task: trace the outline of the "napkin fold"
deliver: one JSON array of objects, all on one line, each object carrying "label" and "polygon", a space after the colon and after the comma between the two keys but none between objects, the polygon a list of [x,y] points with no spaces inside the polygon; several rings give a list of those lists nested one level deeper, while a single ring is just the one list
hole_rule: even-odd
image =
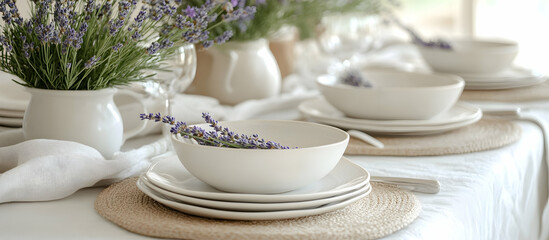
[{"label": "napkin fold", "polygon": [[150,164],[153,157],[168,151],[169,143],[167,139],[163,138],[156,142],[131,151],[115,153],[112,159],[106,159],[94,148],[75,142],[55,140],[39,139],[26,141],[18,144],[0,148],[0,166],[8,169],[0,169],[0,185],[0,203],[19,201],[44,201],[64,198],[83,188],[109,184],[143,172]]}]

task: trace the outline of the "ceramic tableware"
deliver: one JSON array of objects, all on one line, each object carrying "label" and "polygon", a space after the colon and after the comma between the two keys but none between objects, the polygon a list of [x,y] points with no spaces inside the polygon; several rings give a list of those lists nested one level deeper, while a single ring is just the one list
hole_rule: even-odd
[{"label": "ceramic tableware", "polygon": [[339,77],[335,75],[322,75],[317,80],[317,85],[328,102],[347,116],[357,118],[383,120],[412,120],[429,119],[445,112],[455,104],[462,92],[464,85],[464,80],[455,75],[438,74],[372,70],[363,70],[362,75],[373,87],[357,87],[341,83]]},{"label": "ceramic tableware", "polygon": [[[186,141],[180,136],[172,135],[172,142],[179,159],[188,171],[202,181],[218,189],[229,192],[262,194],[287,192],[303,187],[320,179],[325,176],[336,166],[344,152],[350,136],[340,129],[325,125],[300,121],[268,120],[243,120],[237,121],[219,122],[220,126],[236,133],[251,136],[258,133],[259,138],[279,143],[291,149],[241,149],[201,145]],[[212,128],[207,124],[195,125],[207,130]]]},{"label": "ceramic tableware", "polygon": [[547,76],[541,73],[529,69],[518,67],[513,67],[499,73],[493,74],[458,74],[463,77],[466,83],[465,89],[478,90],[489,90],[506,89],[523,87],[535,85],[545,82],[548,78]]},{"label": "ceramic tableware", "polygon": [[340,201],[333,202],[316,208],[309,208],[292,210],[274,211],[261,211],[257,212],[249,211],[232,211],[209,208],[188,204],[176,201],[173,199],[154,192],[144,184],[138,181],[137,187],[151,198],[171,208],[187,214],[204,217],[213,218],[235,220],[272,220],[294,218],[320,214],[337,210],[353,203],[366,196],[370,193],[371,189],[354,197]]},{"label": "ceramic tableware", "polygon": [[332,106],[323,98],[318,98],[305,101],[298,106],[299,111],[307,118],[313,121],[331,125],[346,129],[352,129],[361,130],[366,132],[387,135],[424,135],[444,132],[466,126],[474,123],[481,119],[482,115],[482,111],[477,107],[463,102],[459,102],[452,107],[449,111],[435,118],[427,120],[379,120],[361,119],[345,117],[341,112]]},{"label": "ceramic tableware", "polygon": [[0,71],[0,109],[13,111],[24,112],[31,97],[31,95],[27,92],[26,92],[24,87],[12,81],[12,79],[19,80],[19,78],[11,74],[4,72]]},{"label": "ceramic tableware", "polygon": [[275,203],[286,202],[307,201],[324,198],[332,197],[353,191],[362,187],[368,183],[370,177],[368,172],[361,167],[344,157],[342,157],[333,170],[327,175],[319,180],[299,189],[288,192],[277,194],[242,194],[226,192],[216,189],[193,176],[180,162],[175,156],[169,156],[159,160],[148,169],[145,173],[150,182],[164,189],[183,195],[199,198],[223,201],[254,202],[257,203]]},{"label": "ceramic tableware", "polygon": [[353,191],[327,198],[315,199],[308,201],[287,202],[277,203],[252,203],[246,202],[224,201],[213,200],[198,198],[180,194],[166,190],[155,185],[148,180],[145,175],[142,175],[139,180],[154,192],[163,196],[171,198],[175,201],[181,202],[186,204],[209,208],[233,211],[248,211],[252,212],[267,211],[275,211],[294,210],[320,207],[324,205],[345,200],[364,193],[371,190],[370,184],[367,184]]},{"label": "ceramic tableware", "polygon": [[514,60],[518,53],[518,43],[508,40],[469,39],[454,39],[448,41],[452,47],[451,49],[445,49],[422,46],[418,46],[419,52],[427,64],[436,72],[455,73],[495,73],[506,70],[511,67]]},{"label": "ceramic tableware", "polygon": [[[126,139],[136,135],[145,128],[145,120],[141,125],[134,129],[124,130],[122,120],[119,112],[113,100],[113,96],[119,90],[112,88],[98,90],[78,91],[49,90],[45,89],[27,88],[26,90],[32,94],[31,99],[27,107],[23,120],[23,135],[25,140],[36,139],[52,139],[72,141],[78,142],[92,147],[96,149],[106,158],[111,158],[120,148]],[[146,107],[143,103],[142,110],[146,113]],[[139,101],[138,95],[135,100]]]}]

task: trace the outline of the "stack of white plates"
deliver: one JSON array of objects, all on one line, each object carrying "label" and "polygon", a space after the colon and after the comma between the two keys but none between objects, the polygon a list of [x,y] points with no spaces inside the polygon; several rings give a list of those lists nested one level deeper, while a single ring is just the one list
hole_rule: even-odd
[{"label": "stack of white plates", "polygon": [[547,76],[532,70],[519,67],[514,67],[509,69],[502,72],[491,74],[469,74],[471,73],[456,74],[464,78],[466,84],[464,89],[479,90],[488,90],[507,89],[530,86],[542,83],[546,81],[548,77]]},{"label": "stack of white plates", "polygon": [[462,102],[458,102],[448,111],[428,120],[382,120],[360,119],[347,117],[341,112],[331,105],[323,98],[319,98],[302,102],[298,108],[303,115],[310,120],[346,129],[353,129],[386,135],[424,135],[438,133],[452,130],[466,126],[474,123],[481,119],[482,115],[481,109],[475,106]]},{"label": "stack of white plates", "polygon": [[12,81],[12,79],[18,79],[18,78],[4,72],[0,72],[0,129],[20,128],[22,126],[23,118],[24,113],[30,99],[30,94],[23,89],[25,88]]},{"label": "stack of white plates", "polygon": [[171,208],[187,214],[211,218],[238,220],[269,220],[293,218],[320,214],[340,209],[366,196],[371,192],[370,175],[366,170],[343,157],[335,168],[326,176],[318,181],[300,189],[280,194],[245,194],[225,192],[216,189],[199,180],[187,171],[175,155],[160,160],[149,168],[145,173],[141,175],[137,183],[138,188],[151,198]]}]

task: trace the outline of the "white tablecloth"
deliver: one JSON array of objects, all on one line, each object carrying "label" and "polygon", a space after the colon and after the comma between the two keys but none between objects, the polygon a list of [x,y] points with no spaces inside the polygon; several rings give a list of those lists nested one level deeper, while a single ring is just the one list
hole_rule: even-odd
[{"label": "white tablecloth", "polygon": [[[350,158],[364,167],[373,174],[378,175],[417,177],[434,177],[442,183],[441,192],[435,195],[415,193],[422,205],[423,210],[418,219],[404,229],[386,238],[389,239],[536,239],[540,228],[540,215],[548,196],[547,189],[547,168],[542,158],[542,135],[539,128],[535,124],[520,122],[523,131],[521,141],[497,150],[458,155],[431,157],[384,157],[354,156]],[[93,202],[102,188],[91,188],[81,190],[69,197],[61,200],[47,202],[15,203],[0,204],[0,239],[148,239],[145,237],[131,233],[109,222],[95,212]],[[137,145],[146,140],[140,139],[128,143],[128,146]]]}]

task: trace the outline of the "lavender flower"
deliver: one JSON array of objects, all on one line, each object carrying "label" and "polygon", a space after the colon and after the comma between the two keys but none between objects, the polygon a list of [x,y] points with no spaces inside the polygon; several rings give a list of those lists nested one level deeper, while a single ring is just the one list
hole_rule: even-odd
[{"label": "lavender flower", "polygon": [[366,79],[364,77],[360,72],[354,69],[345,69],[347,70],[343,71],[340,77],[340,81],[344,84],[356,87],[372,87],[371,83]]},{"label": "lavender flower", "polygon": [[156,122],[160,122],[174,126],[169,130],[173,134],[179,134],[183,137],[196,140],[199,144],[204,145],[221,147],[234,148],[259,149],[289,149],[289,148],[278,143],[262,139],[261,140],[257,134],[250,136],[243,134],[237,134],[224,127],[220,126],[218,121],[213,118],[207,113],[203,113],[202,117],[207,124],[214,129],[212,131],[208,131],[196,126],[189,126],[184,122],[176,121],[174,117],[167,115],[163,116],[159,113],[155,114],[151,113],[147,114],[144,113],[140,115],[141,120],[151,120]]},{"label": "lavender flower", "polygon": [[439,39],[435,41],[427,41],[422,38],[413,28],[404,24],[397,18],[393,16],[391,16],[391,20],[398,26],[408,33],[412,39],[412,43],[420,45],[426,47],[440,48],[442,49],[451,50],[452,48],[451,44],[443,39]]},{"label": "lavender flower", "polygon": [[4,48],[1,50],[5,50],[4,49],[8,52],[9,52],[13,49],[12,48],[11,44],[8,43],[8,41],[5,36],[0,35],[0,42]]},{"label": "lavender flower", "polygon": [[120,49],[121,47],[122,49],[123,45],[122,43],[118,43],[112,47],[112,49],[114,52],[118,52]]},{"label": "lavender flower", "polygon": [[30,58],[30,52],[34,50],[34,43],[31,42],[31,43],[24,42],[23,44],[23,48],[24,54],[27,59]]},{"label": "lavender flower", "polygon": [[141,37],[141,35],[138,31],[137,29],[132,35],[131,38],[135,41],[139,40]]},{"label": "lavender flower", "polygon": [[[137,9],[138,0],[34,0],[30,10],[31,18],[22,20],[14,0],[0,0],[0,13],[4,22],[3,34],[0,38],[0,49],[5,55],[0,61],[0,69],[18,76],[22,79],[20,83],[29,87],[68,90],[95,90],[145,80],[144,71],[156,68],[159,63],[170,57],[174,47],[184,44],[201,44],[206,47],[226,42],[232,36],[231,32],[223,32],[218,30],[225,28],[227,20],[222,19],[222,15],[231,12],[234,16],[239,0],[209,0],[196,2],[194,6],[186,7],[191,3],[180,0],[142,0],[142,7]],[[58,71],[49,71],[52,69],[60,69],[65,74],[60,76]],[[85,71],[93,67],[94,71]],[[97,54],[92,57],[89,53]],[[119,54],[123,47],[123,54]]]},{"label": "lavender flower", "polygon": [[206,49],[207,48],[211,47],[214,43],[212,40],[207,40],[202,43],[202,47]]},{"label": "lavender flower", "polygon": [[184,11],[186,16],[190,17],[191,18],[195,18],[197,14],[195,13],[197,12],[196,7],[187,6],[187,7]]},{"label": "lavender flower", "polygon": [[147,49],[147,51],[146,49],[147,54],[152,55],[157,53],[160,49],[160,43],[156,42],[153,42]]},{"label": "lavender flower", "polygon": [[92,56],[85,64],[85,68],[88,69],[92,68],[101,58],[101,56],[97,57],[96,56]]},{"label": "lavender flower", "polygon": [[233,35],[233,31],[229,30],[227,31],[226,31],[221,35],[215,38],[215,43],[220,44],[224,43],[230,39]]},{"label": "lavender flower", "polygon": [[174,44],[171,40],[167,39],[163,39],[159,42],[160,46],[159,47],[160,49],[171,48]]},{"label": "lavender flower", "polygon": [[225,13],[227,14],[222,15],[222,18],[227,21],[236,21],[234,20],[244,21],[251,20],[256,12],[256,8],[253,6],[246,6],[242,8],[238,8],[238,9],[231,12]]},{"label": "lavender flower", "polygon": [[13,0],[4,0],[0,1],[0,11],[3,15],[2,19],[8,24],[14,23],[18,25],[22,25],[23,21],[22,17],[20,17],[17,6],[15,5],[15,1]]}]

